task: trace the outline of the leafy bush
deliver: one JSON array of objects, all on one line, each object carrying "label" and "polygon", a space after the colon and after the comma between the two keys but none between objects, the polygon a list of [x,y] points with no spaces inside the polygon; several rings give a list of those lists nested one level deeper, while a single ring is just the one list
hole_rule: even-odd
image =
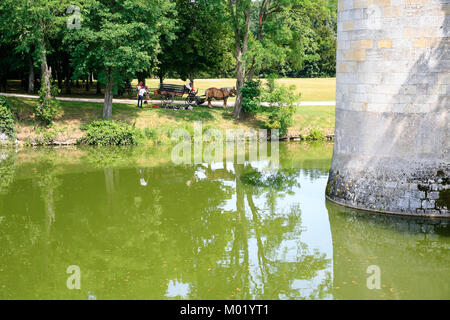
[{"label": "leafy bush", "polygon": [[325,138],[325,137],[322,131],[318,129],[312,129],[309,134],[306,138],[306,140],[324,140]]},{"label": "leafy bush", "polygon": [[58,94],[59,94],[59,89],[54,86],[51,89],[51,97],[47,99],[47,90],[43,85],[39,92],[39,99],[37,104],[33,107],[33,112],[37,120],[41,122],[42,124],[47,126],[51,125],[53,121],[60,109],[60,104],[56,99],[52,98]]},{"label": "leafy bush", "polygon": [[105,146],[110,145],[138,145],[143,140],[144,136],[143,132],[141,130],[123,122],[116,122],[108,120],[102,121],[94,121],[82,127],[82,130],[86,131],[86,135],[77,142],[84,144]]},{"label": "leafy bush", "polygon": [[2,133],[6,134],[9,138],[14,138],[15,134],[14,125],[14,117],[11,111],[11,106],[6,98],[6,97],[1,96],[3,97],[0,97],[0,133]]},{"label": "leafy bush", "polygon": [[242,94],[242,109],[245,113],[249,114],[253,114],[257,113],[260,109],[261,81],[256,81],[250,80],[245,83],[241,90]]},{"label": "leafy bush", "polygon": [[8,100],[5,96],[0,96],[0,105],[2,105],[9,109],[11,111],[12,111],[12,107]]},{"label": "leafy bush", "polygon": [[286,135],[289,127],[293,125],[293,116],[296,110],[295,103],[299,101],[301,95],[295,94],[295,86],[286,87],[286,86],[276,84],[274,77],[269,78],[266,86],[268,90],[262,94],[262,100],[269,103],[268,112],[268,119],[265,124],[267,128],[272,130],[275,129],[279,130],[279,136],[282,137]]}]

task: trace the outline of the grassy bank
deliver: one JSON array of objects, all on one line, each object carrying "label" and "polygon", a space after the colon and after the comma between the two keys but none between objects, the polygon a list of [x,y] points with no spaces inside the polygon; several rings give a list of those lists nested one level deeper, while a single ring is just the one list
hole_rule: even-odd
[{"label": "grassy bank", "polygon": [[[264,115],[260,115],[239,121],[235,120],[232,115],[232,109],[197,107],[192,110],[172,110],[147,107],[141,110],[134,105],[116,104],[113,107],[113,119],[133,124],[138,128],[145,129],[151,137],[152,142],[163,143],[169,143],[172,132],[178,128],[186,129],[191,133],[194,121],[202,121],[204,128],[217,128],[222,130],[231,129],[256,129],[261,128]],[[73,142],[82,137],[84,133],[80,128],[84,125],[93,121],[101,119],[103,105],[98,103],[70,102],[61,102],[62,108],[51,128],[45,128],[38,125],[32,117],[32,107],[37,100],[18,98],[9,98],[12,108],[17,119],[15,126],[17,139],[22,142],[33,143],[47,143],[51,141],[65,142],[69,141]],[[294,117],[294,125],[289,129],[288,137],[307,136],[313,129],[320,130],[325,136],[333,134],[334,128],[334,107],[319,107],[299,107]]]}]

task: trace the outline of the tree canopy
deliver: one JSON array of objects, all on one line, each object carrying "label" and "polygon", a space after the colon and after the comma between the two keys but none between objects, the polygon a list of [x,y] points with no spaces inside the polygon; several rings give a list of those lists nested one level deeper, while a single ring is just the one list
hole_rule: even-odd
[{"label": "tree canopy", "polygon": [[98,71],[99,79],[106,85],[105,96],[105,105],[103,117],[109,120],[112,116],[112,96],[118,85],[128,79],[133,79],[135,74],[155,67],[160,47],[159,38],[164,35],[170,37],[174,26],[174,20],[166,18],[173,8],[172,2],[161,0],[122,1],[100,0],[87,0],[83,5],[81,12],[83,19],[81,28],[76,28],[67,33],[65,40],[71,44],[73,61],[76,77],[84,77],[88,75],[94,70]]},{"label": "tree canopy", "polygon": [[188,78],[193,82],[196,76],[202,73],[220,74],[232,68],[233,62],[233,56],[230,49],[232,46],[232,29],[227,22],[227,16],[226,7],[223,2],[218,1],[202,0],[193,1],[189,0],[175,0],[177,15],[177,29],[175,33],[175,38],[167,42],[167,37],[164,37],[163,46],[159,61],[159,74],[162,78],[167,74],[174,74],[184,80]]},{"label": "tree canopy", "polygon": [[[27,0],[23,1],[1,0],[0,8],[0,84],[6,91],[7,79],[22,80],[22,86],[31,94],[44,85],[48,96],[51,91],[51,82],[55,81],[60,90],[70,93],[73,81],[84,80],[89,87],[90,80],[95,77],[98,81],[97,93],[105,87],[105,99],[104,118],[112,118],[112,96],[132,80],[158,76],[162,81],[167,76],[193,80],[199,77],[236,77],[238,93],[245,82],[257,76],[273,74],[291,77],[312,77],[335,76],[336,24],[336,14],[337,0],[114,0]],[[242,97],[238,94],[237,105],[238,110]],[[235,109],[234,116],[239,117],[240,111]]]}]

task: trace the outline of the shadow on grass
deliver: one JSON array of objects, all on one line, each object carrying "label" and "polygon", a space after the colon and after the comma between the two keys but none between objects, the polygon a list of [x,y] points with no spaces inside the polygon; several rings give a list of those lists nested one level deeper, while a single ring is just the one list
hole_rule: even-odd
[{"label": "shadow on grass", "polygon": [[[102,120],[103,108],[103,104],[99,103],[71,102],[64,101],[60,103],[61,107],[61,111],[57,117],[55,122],[69,123],[75,121],[80,121],[82,124],[98,120]],[[28,125],[39,126],[39,123],[34,118],[32,109],[38,102],[39,100],[18,98],[9,98],[15,117],[20,123]],[[138,118],[139,110],[131,105],[115,104],[113,106],[113,117],[115,120],[119,120],[131,123]]]},{"label": "shadow on grass", "polygon": [[[154,108],[150,105],[144,105],[144,109],[139,109],[133,104],[113,104],[113,119],[117,121],[123,121],[132,124],[139,120],[145,120],[149,115],[151,119],[161,117],[161,126],[165,126],[165,121],[169,120],[174,121],[179,124],[187,123],[192,124],[197,121],[212,125],[216,123],[222,127],[237,125],[256,129],[264,127],[264,122],[258,116],[248,116],[239,120],[235,119],[232,114],[232,108],[225,109],[219,108],[210,109],[205,106],[197,106],[192,110],[177,110],[158,108]],[[72,125],[79,126],[93,121],[102,120],[103,107],[103,103],[96,103],[61,101],[61,105],[62,109],[55,122],[63,126]],[[33,99],[14,98],[10,98],[14,113],[19,122],[23,124],[35,127],[39,125],[34,118],[32,110],[37,101]]]}]

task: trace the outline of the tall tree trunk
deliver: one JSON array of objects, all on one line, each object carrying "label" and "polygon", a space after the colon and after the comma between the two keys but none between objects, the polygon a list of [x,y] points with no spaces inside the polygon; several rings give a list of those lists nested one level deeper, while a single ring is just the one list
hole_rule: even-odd
[{"label": "tall tree trunk", "polygon": [[[241,115],[242,107],[242,94],[241,90],[244,84],[246,71],[246,67],[245,56],[247,52],[248,46],[248,41],[250,29],[250,13],[251,5],[249,5],[246,10],[245,15],[245,28],[243,31],[243,36],[241,40],[241,32],[240,28],[235,30],[236,46],[236,75],[237,81],[236,85],[237,93],[235,105],[233,112],[233,116],[237,119],[239,119]],[[242,40],[242,46],[240,45]]]},{"label": "tall tree trunk", "polygon": [[41,89],[45,89],[45,99],[48,100],[51,98],[51,81],[50,83],[51,75],[51,68],[48,66],[47,59],[45,41],[46,40],[42,39],[41,63],[41,71],[42,75],[41,80]]},{"label": "tall tree trunk", "polygon": [[90,82],[89,77],[91,76],[89,76],[86,81],[85,86],[85,88],[87,92],[90,91]]},{"label": "tall tree trunk", "polygon": [[137,72],[138,79],[138,83],[142,82],[145,87],[146,85],[146,78],[145,74],[146,76],[145,72],[139,72],[138,74]]},{"label": "tall tree trunk", "polygon": [[241,179],[244,169],[244,165],[235,162],[235,166],[236,213],[235,226],[234,230],[235,238],[233,242],[235,268],[239,270],[239,275],[238,277],[239,285],[242,289],[239,298],[244,299],[249,299],[249,288],[248,283],[250,278],[249,271],[249,253],[248,242],[249,244],[247,225],[245,199],[245,187]]},{"label": "tall tree trunk", "polygon": [[66,88],[66,92],[67,94],[71,94],[71,84],[70,75],[71,74],[67,73],[65,83]]},{"label": "tall tree trunk", "polygon": [[6,76],[2,76],[1,78],[1,82],[4,92],[8,91],[7,90],[7,78]]},{"label": "tall tree trunk", "polygon": [[49,233],[52,225],[55,222],[56,218],[54,206],[54,194],[53,187],[49,186],[49,190],[47,190],[43,191],[47,193],[45,197],[45,207],[46,219],[45,217],[46,223],[46,228],[47,234]]},{"label": "tall tree trunk", "polygon": [[194,82],[195,78],[194,80],[194,74],[190,73],[188,77],[189,77],[189,81],[192,83],[192,87],[194,87]]},{"label": "tall tree trunk", "polygon": [[249,81],[253,80],[255,69],[255,62],[256,58],[257,57],[253,56],[251,66],[250,66],[247,78],[247,81]]},{"label": "tall tree trunk", "polygon": [[28,88],[28,92],[29,94],[33,94],[34,92],[34,84],[35,78],[33,61],[31,56],[29,56],[29,71]]},{"label": "tall tree trunk", "polygon": [[106,194],[108,205],[108,212],[112,212],[113,208],[113,204],[115,189],[114,176],[114,172],[115,170],[111,167],[109,168],[104,168],[105,182],[106,190]]},{"label": "tall tree trunk", "polygon": [[[270,13],[269,10],[271,6],[272,2],[272,0],[265,0],[261,2],[261,4],[259,12],[259,24],[257,34],[257,40],[261,42],[263,38],[264,28],[265,23]],[[247,79],[249,81],[253,79],[255,71],[256,55],[256,54],[252,56],[252,61],[248,70],[248,74]]]},{"label": "tall tree trunk", "polygon": [[101,93],[101,84],[98,78],[98,75],[96,81],[96,93],[99,95],[101,95],[102,91]]},{"label": "tall tree trunk", "polygon": [[0,78],[1,86],[2,87],[4,92],[8,91],[7,90],[7,75],[0,74]]},{"label": "tall tree trunk", "polygon": [[62,92],[63,84],[63,79],[62,74],[58,73],[58,80],[57,78],[58,83],[58,87]]},{"label": "tall tree trunk", "polygon": [[113,83],[113,78],[111,74],[109,74],[108,77],[106,86],[105,90],[104,107],[103,114],[103,118],[104,120],[108,119],[112,119],[112,105],[113,95],[112,91]]},{"label": "tall tree trunk", "polygon": [[56,72],[58,85],[58,87],[62,92],[63,86],[63,81],[64,77],[63,73],[59,67],[58,66],[58,71]]},{"label": "tall tree trunk", "polygon": [[237,58],[236,76],[237,80],[236,85],[237,93],[234,110],[233,111],[233,116],[237,119],[239,119],[241,114],[242,104],[242,88],[244,83],[245,71],[245,63],[242,59],[242,51],[239,45],[237,43],[236,48],[236,60]]}]

